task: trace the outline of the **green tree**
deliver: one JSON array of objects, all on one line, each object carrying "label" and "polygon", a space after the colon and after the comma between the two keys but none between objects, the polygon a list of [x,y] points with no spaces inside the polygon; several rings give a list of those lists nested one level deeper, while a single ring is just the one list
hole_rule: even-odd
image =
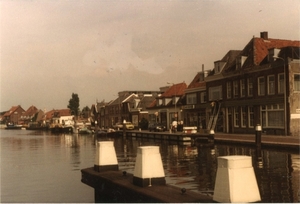
[{"label": "green tree", "polygon": [[78,94],[72,93],[72,97],[69,101],[68,109],[69,108],[71,112],[71,114],[73,114],[77,117],[79,114],[79,106],[80,106],[79,102],[79,98]]}]

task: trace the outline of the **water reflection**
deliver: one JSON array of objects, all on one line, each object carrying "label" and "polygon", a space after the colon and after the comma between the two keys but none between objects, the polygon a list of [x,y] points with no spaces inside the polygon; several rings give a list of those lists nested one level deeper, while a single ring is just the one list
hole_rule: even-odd
[{"label": "water reflection", "polygon": [[127,140],[116,139],[115,143],[120,169],[133,173],[137,147],[147,145],[156,145],[160,146],[160,150],[166,175],[167,184],[174,185],[194,191],[212,196],[214,187],[217,169],[217,159],[219,156],[236,155],[244,155],[251,156],[262,200],[262,202],[299,202],[298,194],[299,188],[299,179],[300,159],[299,155],[290,153],[271,150],[264,150],[248,147],[225,145],[205,145],[205,144],[194,146],[168,143],[167,141],[163,141],[134,139],[125,139]]},{"label": "water reflection", "polygon": [[262,202],[299,202],[299,186],[300,157],[298,153],[269,150],[259,150],[249,147],[222,145],[200,145],[194,146],[172,142],[157,140],[129,138],[125,140],[121,137],[99,138],[89,135],[53,135],[44,132],[22,131],[1,131],[0,137],[1,153],[1,202],[94,202],[93,189],[80,182],[81,174],[80,170],[94,165],[95,151],[97,140],[113,140],[115,146],[120,169],[133,173],[138,146],[146,145],[159,145],[165,171],[167,184],[173,185],[209,195],[213,194],[217,168],[217,160],[218,156],[237,155],[245,155],[252,156],[253,164],[260,191]]}]

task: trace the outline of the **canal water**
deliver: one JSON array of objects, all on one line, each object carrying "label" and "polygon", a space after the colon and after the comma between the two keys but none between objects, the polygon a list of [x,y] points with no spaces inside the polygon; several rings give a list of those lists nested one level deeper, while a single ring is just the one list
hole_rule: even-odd
[{"label": "canal water", "polygon": [[[26,130],[5,130],[0,130],[1,171],[1,202],[30,202],[34,203],[55,202],[77,202],[94,202],[94,192],[92,188],[82,183],[80,170],[94,165],[97,138],[91,135],[53,135],[48,132],[38,132]],[[180,144],[157,140],[125,139],[121,137],[112,137],[107,139],[114,141],[120,169],[133,174],[137,147],[143,145],[159,145],[166,176],[167,183],[196,192],[212,196],[213,192],[217,169],[217,157],[229,155],[245,155],[252,156],[253,164],[261,196],[263,202],[299,202],[299,182],[300,160],[299,153],[274,150],[265,150],[258,152],[253,148],[245,146],[209,145],[204,144],[195,146],[188,144]],[[262,157],[262,162],[256,159],[259,153]]]}]

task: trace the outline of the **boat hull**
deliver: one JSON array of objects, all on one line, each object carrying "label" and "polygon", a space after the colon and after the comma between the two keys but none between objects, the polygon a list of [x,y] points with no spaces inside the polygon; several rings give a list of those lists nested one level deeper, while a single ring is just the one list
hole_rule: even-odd
[{"label": "boat hull", "polygon": [[71,126],[67,126],[63,127],[55,126],[56,127],[51,127],[50,130],[52,133],[73,133],[73,127]]}]

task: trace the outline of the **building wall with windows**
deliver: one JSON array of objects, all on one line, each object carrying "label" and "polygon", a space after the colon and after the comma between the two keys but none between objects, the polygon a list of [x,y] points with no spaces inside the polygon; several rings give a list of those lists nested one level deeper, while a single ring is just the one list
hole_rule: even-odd
[{"label": "building wall with windows", "polygon": [[[206,85],[207,103],[218,101],[221,105],[221,110],[215,131],[219,132],[234,133],[255,133],[255,126],[258,124],[262,125],[263,130],[266,134],[279,135],[299,135],[300,113],[300,85],[299,52],[300,42],[298,41],[271,39],[263,32],[260,38],[255,37],[240,51],[228,52],[221,61],[223,66],[216,66],[216,61],[214,70],[205,79]],[[206,115],[209,116],[210,112],[209,106],[206,111]]]},{"label": "building wall with windows", "polygon": [[290,74],[289,77],[289,88],[290,94],[288,98],[289,105],[290,109],[290,113],[288,118],[290,118],[290,131],[293,136],[299,136],[300,134],[300,60],[291,60],[293,61],[289,61],[289,64],[288,69]]}]

